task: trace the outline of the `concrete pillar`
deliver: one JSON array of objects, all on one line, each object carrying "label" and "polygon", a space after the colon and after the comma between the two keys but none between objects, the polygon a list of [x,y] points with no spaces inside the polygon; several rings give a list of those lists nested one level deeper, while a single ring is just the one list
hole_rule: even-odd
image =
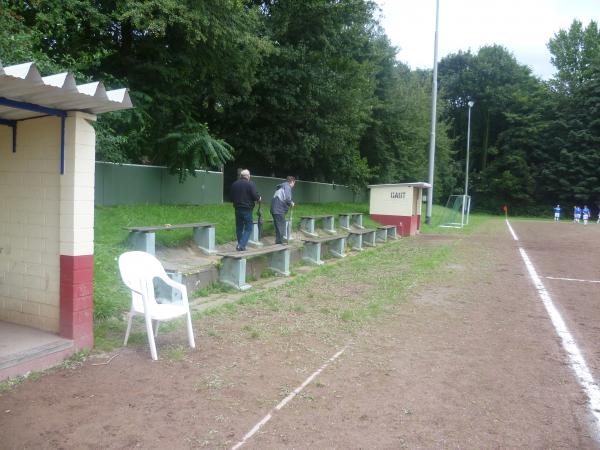
[{"label": "concrete pillar", "polygon": [[92,125],[97,116],[79,112],[70,112],[65,122],[64,174],[60,178],[60,293],[60,333],[62,337],[73,339],[77,349],[89,348],[93,347],[93,281],[94,199],[95,143],[95,131]]}]

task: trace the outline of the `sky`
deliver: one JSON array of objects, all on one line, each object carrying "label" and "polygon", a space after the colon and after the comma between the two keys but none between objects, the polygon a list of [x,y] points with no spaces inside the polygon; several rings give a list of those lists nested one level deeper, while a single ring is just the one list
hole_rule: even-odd
[{"label": "sky", "polygon": [[[470,50],[475,54],[482,45],[501,44],[514,55],[519,63],[529,66],[534,74],[544,79],[550,79],[555,71],[550,61],[551,55],[547,48],[548,41],[561,29],[568,29],[574,19],[578,19],[586,26],[592,20],[600,23],[600,0],[439,0],[438,60],[449,54]],[[398,59],[413,68],[432,68],[434,55],[435,15],[436,0],[375,0],[382,10],[380,21],[393,45],[400,48]]]}]

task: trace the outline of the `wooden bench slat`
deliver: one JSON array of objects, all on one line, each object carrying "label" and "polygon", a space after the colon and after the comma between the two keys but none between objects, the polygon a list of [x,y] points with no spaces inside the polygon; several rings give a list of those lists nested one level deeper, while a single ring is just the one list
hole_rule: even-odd
[{"label": "wooden bench slat", "polygon": [[129,231],[144,232],[161,231],[167,231],[177,229],[191,228],[206,227],[212,227],[216,225],[213,223],[192,223],[190,224],[178,224],[170,225],[154,226],[132,227],[125,227],[123,228]]},{"label": "wooden bench slat", "polygon": [[317,243],[321,243],[340,239],[349,237],[348,236],[348,234],[338,234],[340,235],[318,237],[304,236],[299,239],[304,242]]},{"label": "wooden bench slat", "polygon": [[396,228],[396,226],[394,225],[380,225],[382,226],[377,226],[378,229],[385,229]]},{"label": "wooden bench slat", "polygon": [[235,259],[241,259],[258,256],[285,250],[289,248],[286,244],[275,244],[277,245],[267,246],[261,248],[242,251],[221,252],[217,253],[218,256],[234,258]]},{"label": "wooden bench slat", "polygon": [[377,230],[373,229],[364,228],[366,229],[359,229],[353,228],[348,231],[350,235],[351,234],[360,234],[360,235],[374,232]]},{"label": "wooden bench slat", "polygon": [[325,214],[323,215],[316,215],[304,216],[300,216],[301,219],[319,219],[333,217],[335,216],[332,214]]}]

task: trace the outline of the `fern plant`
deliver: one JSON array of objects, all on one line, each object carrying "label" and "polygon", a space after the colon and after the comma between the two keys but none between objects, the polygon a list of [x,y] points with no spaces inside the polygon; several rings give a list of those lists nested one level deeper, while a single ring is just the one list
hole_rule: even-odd
[{"label": "fern plant", "polygon": [[228,161],[233,159],[233,147],[223,140],[214,137],[210,134],[207,124],[187,121],[158,141],[162,152],[169,152],[169,157],[165,159],[171,173],[177,173],[181,182],[189,175],[195,176],[195,170],[208,170],[212,168],[220,168]]}]

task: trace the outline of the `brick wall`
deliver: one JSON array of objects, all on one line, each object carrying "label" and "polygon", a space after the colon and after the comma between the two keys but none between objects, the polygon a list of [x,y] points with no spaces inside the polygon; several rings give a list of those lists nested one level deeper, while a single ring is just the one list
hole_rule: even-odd
[{"label": "brick wall", "polygon": [[18,122],[16,154],[12,152],[12,128],[0,125],[0,319],[49,331],[59,332],[59,302],[60,266],[59,250],[60,160],[60,119],[54,116]]}]

